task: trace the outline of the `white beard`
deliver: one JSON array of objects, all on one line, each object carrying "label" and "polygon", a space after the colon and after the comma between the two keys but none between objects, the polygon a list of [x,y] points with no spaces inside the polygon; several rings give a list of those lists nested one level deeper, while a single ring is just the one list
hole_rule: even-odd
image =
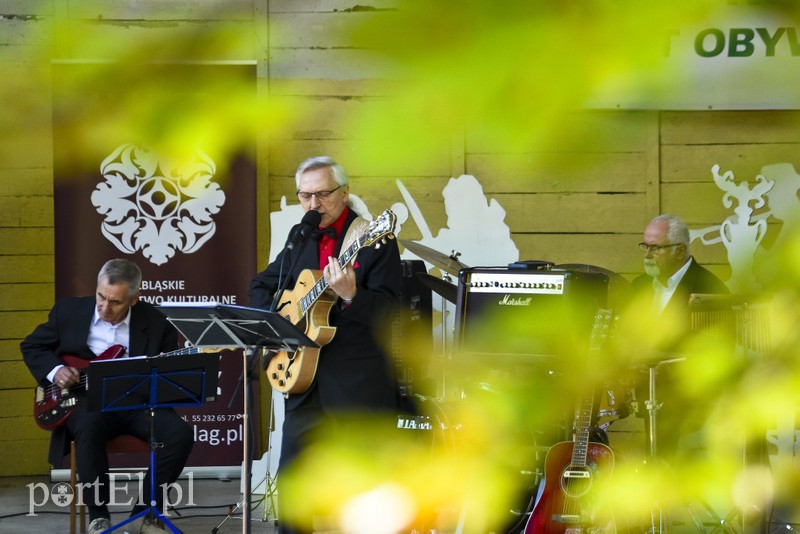
[{"label": "white beard", "polygon": [[646,274],[652,278],[658,278],[661,273],[660,269],[655,262],[647,259],[644,259],[644,269]]}]

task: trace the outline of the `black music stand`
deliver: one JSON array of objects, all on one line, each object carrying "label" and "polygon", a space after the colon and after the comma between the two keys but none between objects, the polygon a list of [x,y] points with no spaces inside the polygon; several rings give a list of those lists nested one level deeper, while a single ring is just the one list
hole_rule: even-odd
[{"label": "black music stand", "polygon": [[244,498],[242,507],[243,523],[243,533],[249,534],[251,510],[250,504],[251,484],[250,465],[251,459],[248,436],[250,426],[249,401],[248,355],[252,354],[258,349],[293,352],[300,347],[315,347],[319,346],[288,320],[277,313],[263,309],[214,303],[193,303],[177,302],[160,304],[159,309],[183,336],[194,346],[210,346],[218,348],[243,349],[243,369],[242,373],[243,387],[243,466]]},{"label": "black music stand", "polygon": [[156,501],[156,474],[155,451],[158,446],[154,436],[154,426],[155,408],[186,406],[199,406],[216,398],[217,379],[219,366],[219,352],[187,355],[168,355],[149,357],[137,357],[109,360],[92,361],[87,370],[87,409],[95,411],[122,411],[148,408],[150,412],[150,444],[149,467],[150,475],[149,504],[147,508],[105,531],[112,532],[139,518],[152,513],[162,521],[172,532],[181,533],[158,509]]}]

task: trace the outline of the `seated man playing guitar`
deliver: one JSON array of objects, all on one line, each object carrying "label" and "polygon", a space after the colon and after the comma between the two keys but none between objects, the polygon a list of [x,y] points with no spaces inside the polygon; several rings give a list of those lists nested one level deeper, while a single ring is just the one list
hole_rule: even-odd
[{"label": "seated man playing guitar", "polygon": [[[280,496],[281,473],[301,454],[316,429],[332,418],[342,423],[355,414],[384,412],[396,418],[401,402],[391,360],[381,347],[379,340],[381,326],[388,326],[391,314],[399,303],[402,280],[402,266],[396,241],[388,238],[380,248],[367,247],[360,250],[355,258],[340,254],[349,246],[353,234],[367,225],[348,205],[349,193],[348,177],[343,168],[329,157],[318,157],[303,161],[296,173],[297,196],[306,213],[301,223],[292,228],[282,251],[251,283],[249,294],[251,306],[273,310],[292,319],[294,314],[286,310],[298,303],[282,297],[291,292],[300,299],[304,290],[313,293],[304,281],[305,275],[322,277],[324,291],[330,298],[328,313],[318,314],[315,321],[328,323],[320,328],[308,328],[306,333],[311,339],[314,330],[333,331],[333,337],[316,342],[322,345],[315,374],[307,386],[297,391],[276,389],[284,393],[286,398],[278,481]],[[283,517],[280,522],[280,533],[311,531],[310,519],[302,525],[288,525]],[[280,497],[280,511],[293,508],[293,504]],[[278,377],[279,385],[292,376]],[[306,233],[311,239],[301,240]],[[292,365],[299,363],[295,356]]]},{"label": "seated man playing guitar", "polygon": [[[127,259],[114,259],[105,263],[98,274],[96,296],[64,298],[55,304],[49,314],[47,322],[40,325],[20,344],[24,361],[40,386],[68,401],[53,407],[57,414],[43,422],[44,414],[37,421],[42,427],[52,429],[49,462],[58,465],[69,448],[70,439],[75,441],[77,468],[90,518],[89,532],[100,532],[109,528],[109,464],[106,452],[106,442],[117,435],[130,434],[149,442],[151,429],[149,409],[106,412],[86,410],[84,378],[80,370],[98,357],[152,356],[177,349],[177,333],[165,316],[148,303],[138,301],[142,275],[138,266]],[[156,455],[157,507],[163,503],[162,486],[178,479],[193,445],[192,429],[171,409],[156,409],[154,420],[154,439],[161,445]],[[140,532],[164,532],[150,516],[142,521]],[[131,516],[148,508],[148,502],[136,503]],[[150,485],[148,472],[142,491],[133,494],[148,495]]]}]

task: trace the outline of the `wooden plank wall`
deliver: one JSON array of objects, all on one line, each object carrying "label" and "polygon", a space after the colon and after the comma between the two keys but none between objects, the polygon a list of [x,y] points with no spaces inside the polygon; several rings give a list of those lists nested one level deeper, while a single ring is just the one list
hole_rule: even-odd
[{"label": "wooden plank wall", "polygon": [[658,114],[650,111],[586,111],[571,113],[563,118],[570,132],[561,148],[545,152],[533,150],[522,154],[509,154],[484,142],[473,142],[468,132],[466,148],[467,171],[486,183],[487,194],[494,196],[508,211],[507,219],[522,259],[538,259],[551,261],[557,264],[568,263],[591,264],[622,273],[637,272],[640,255],[636,246],[642,229],[658,206]]},{"label": "wooden plank wall", "polygon": [[[393,181],[400,178],[412,192],[432,229],[446,225],[441,193],[449,178],[470,173],[479,179],[488,198],[495,198],[507,211],[506,221],[523,258],[598,265],[630,277],[640,271],[641,254],[636,247],[646,222],[661,211],[683,215],[694,228],[718,224],[730,213],[722,206],[709,169],[714,162],[736,171],[738,177],[752,179],[764,164],[786,161],[799,164],[796,147],[800,137],[795,118],[783,111],[699,112],[624,110],[579,111],[564,116],[563,142],[511,153],[474,124],[459,137],[436,140],[425,158],[395,158],[377,161],[361,157],[366,141],[351,117],[377,113],[396,88],[375,68],[372,49],[351,46],[347,31],[376,17],[390,16],[397,2],[374,0],[359,6],[345,0],[298,2],[287,0],[139,0],[133,3],[92,0],[49,0],[41,2],[0,1],[0,67],[3,71],[2,96],[19,102],[14,112],[0,113],[0,319],[0,444],[5,450],[0,476],[46,473],[47,433],[36,428],[30,416],[31,379],[20,359],[18,343],[35,325],[44,320],[53,298],[52,140],[49,65],[51,58],[84,58],[106,54],[103,44],[141,42],[149,54],[179,60],[257,60],[259,93],[278,109],[290,111],[279,124],[266,127],[258,140],[259,266],[268,258],[269,211],[277,209],[282,196],[293,197],[293,173],[298,162],[309,155],[330,154],[348,164],[353,190],[371,206],[387,206],[403,200]],[[723,247],[696,247],[696,255],[724,277],[728,268]],[[404,238],[415,239],[420,229],[404,226]]]},{"label": "wooden plank wall", "polygon": [[21,359],[18,343],[36,324],[45,318],[45,311],[51,306],[54,294],[52,184],[52,165],[51,106],[46,59],[50,50],[48,38],[52,31],[53,4],[32,4],[17,2],[3,6],[0,28],[0,96],[5,104],[0,115],[0,221],[0,402],[4,408],[0,413],[0,446],[7,452],[0,464],[0,475],[47,473],[46,452],[46,434],[33,423],[31,408],[33,381]]}]

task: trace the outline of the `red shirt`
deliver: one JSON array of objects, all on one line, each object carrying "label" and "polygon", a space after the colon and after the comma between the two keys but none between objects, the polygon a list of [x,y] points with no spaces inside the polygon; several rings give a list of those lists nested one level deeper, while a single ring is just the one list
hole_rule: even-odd
[{"label": "red shirt", "polygon": [[319,254],[320,270],[323,270],[327,266],[329,257],[334,256],[337,242],[342,236],[343,227],[349,212],[349,208],[346,207],[338,219],[328,228],[333,228],[336,232],[336,238],[333,238],[324,233],[319,241]]}]

